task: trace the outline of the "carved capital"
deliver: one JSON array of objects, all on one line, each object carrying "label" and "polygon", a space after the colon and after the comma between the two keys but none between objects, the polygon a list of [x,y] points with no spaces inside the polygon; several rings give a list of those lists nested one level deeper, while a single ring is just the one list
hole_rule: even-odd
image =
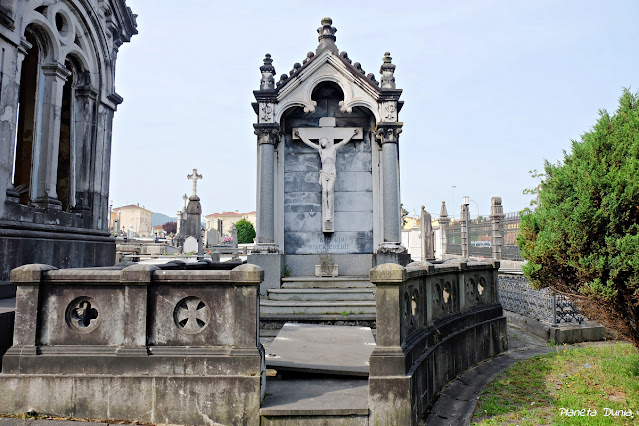
[{"label": "carved capital", "polygon": [[53,76],[62,81],[66,81],[71,74],[71,73],[65,66],[58,62],[53,62],[41,65],[42,72],[46,76]]},{"label": "carved capital", "polygon": [[254,133],[258,138],[258,145],[267,144],[277,145],[280,139],[281,135],[280,128],[278,123],[259,123],[254,125]]},{"label": "carved capital", "polygon": [[382,145],[386,143],[393,143],[397,144],[399,139],[399,135],[402,131],[403,123],[396,122],[398,123],[378,123],[376,133],[376,138],[378,143]]}]

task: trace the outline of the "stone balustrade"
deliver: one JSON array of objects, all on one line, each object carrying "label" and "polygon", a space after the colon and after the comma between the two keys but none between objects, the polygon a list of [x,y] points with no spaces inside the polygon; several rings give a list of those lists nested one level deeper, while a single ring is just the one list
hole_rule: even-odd
[{"label": "stone balustrade", "polygon": [[189,424],[258,424],[260,400],[264,392],[264,351],[259,341],[259,286],[263,279],[263,271],[255,265],[240,265],[231,270],[163,270],[151,265],[138,264],[121,269],[103,268],[58,270],[48,265],[31,264],[11,271],[12,282],[17,285],[16,316],[13,345],[4,356],[0,378],[0,406],[5,413],[24,413],[30,408],[39,413],[86,418],[126,419],[158,423]]},{"label": "stone balustrade", "polygon": [[397,264],[383,264],[371,269],[370,280],[376,285],[377,345],[370,358],[369,405],[371,412],[371,425],[418,424],[425,409],[443,386],[467,368],[488,357],[496,355],[507,348],[506,323],[498,297],[498,261],[487,262],[448,262],[444,264],[433,264],[426,262],[412,263],[404,267]]}]

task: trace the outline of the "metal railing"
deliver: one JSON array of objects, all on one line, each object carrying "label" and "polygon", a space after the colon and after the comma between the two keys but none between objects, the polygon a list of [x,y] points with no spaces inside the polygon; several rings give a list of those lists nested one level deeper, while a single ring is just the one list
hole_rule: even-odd
[{"label": "metal railing", "polygon": [[563,295],[558,294],[547,288],[538,290],[532,288],[527,278],[522,275],[510,275],[500,274],[498,283],[499,287],[499,298],[503,308],[510,311],[534,318],[556,325],[563,323],[576,323],[581,324],[586,319],[579,311],[574,301]]}]

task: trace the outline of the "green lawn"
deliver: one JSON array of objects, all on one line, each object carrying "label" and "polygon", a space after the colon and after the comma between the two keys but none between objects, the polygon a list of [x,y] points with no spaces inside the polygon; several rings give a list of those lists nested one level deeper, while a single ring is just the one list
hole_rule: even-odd
[{"label": "green lawn", "polygon": [[486,387],[480,397],[472,420],[474,425],[499,425],[506,424],[531,425],[627,425],[639,424],[639,352],[627,342],[614,344],[596,345],[574,349],[559,346],[551,353],[518,362],[502,373]]}]

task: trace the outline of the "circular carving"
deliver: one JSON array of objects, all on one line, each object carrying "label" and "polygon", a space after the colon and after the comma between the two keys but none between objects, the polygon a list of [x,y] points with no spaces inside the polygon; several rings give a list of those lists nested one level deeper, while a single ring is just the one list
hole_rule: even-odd
[{"label": "circular carving", "polygon": [[187,334],[196,334],[202,331],[208,324],[210,320],[210,309],[199,297],[189,296],[178,302],[174,310],[174,321],[177,327]]},{"label": "circular carving", "polygon": [[67,324],[73,331],[81,333],[87,333],[93,331],[99,323],[99,309],[97,304],[94,299],[86,296],[82,296],[75,299],[68,305],[65,313],[65,317]]}]

